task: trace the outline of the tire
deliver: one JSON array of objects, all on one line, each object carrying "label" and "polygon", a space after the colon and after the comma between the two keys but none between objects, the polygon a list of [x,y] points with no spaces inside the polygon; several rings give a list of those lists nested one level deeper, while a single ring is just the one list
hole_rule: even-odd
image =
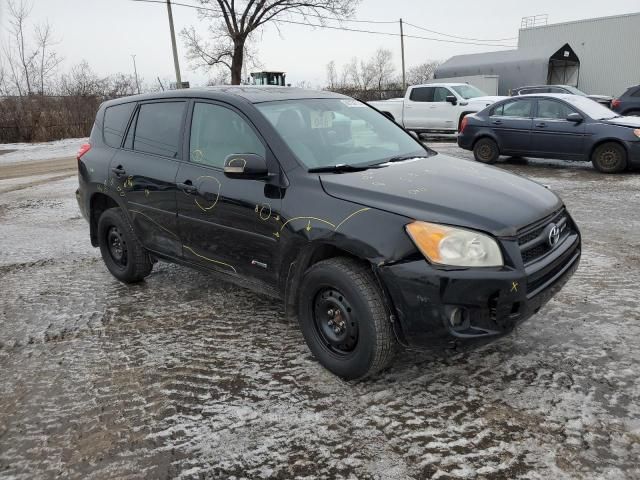
[{"label": "tire", "polygon": [[495,163],[498,160],[500,153],[497,143],[493,140],[489,138],[485,137],[480,139],[474,144],[473,151],[475,160],[482,163],[489,164]]},{"label": "tire", "polygon": [[622,145],[614,142],[608,142],[600,145],[593,151],[591,159],[594,167],[599,171],[603,173],[618,173],[624,171],[627,167],[627,156],[626,151]]},{"label": "tire", "polygon": [[370,269],[354,260],[342,257],[320,261],[307,270],[302,280],[298,302],[298,318],[303,335],[312,353],[323,366],[335,374],[347,380],[360,379],[371,376],[387,367],[391,361],[397,344],[381,293]]},{"label": "tire", "polygon": [[112,275],[123,283],[135,283],[140,281],[150,274],[153,265],[147,252],[138,241],[129,222],[121,208],[110,208],[103,212],[98,221],[98,241],[103,261]]}]

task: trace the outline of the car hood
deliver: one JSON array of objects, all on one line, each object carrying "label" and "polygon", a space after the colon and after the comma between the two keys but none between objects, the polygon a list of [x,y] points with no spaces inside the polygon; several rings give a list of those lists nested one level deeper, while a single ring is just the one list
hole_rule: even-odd
[{"label": "car hood", "polygon": [[334,197],[405,216],[412,219],[459,226],[488,232],[497,236],[514,236],[518,229],[535,222],[561,208],[562,202],[554,193],[537,183],[499,169],[448,156],[438,154],[433,156],[394,163],[382,168],[341,174],[324,174],[320,176],[323,187],[328,194]]},{"label": "car hood", "polygon": [[622,117],[614,118],[607,120],[602,121],[606,123],[623,126],[635,128],[640,128],[640,117],[629,116],[627,117]]},{"label": "car hood", "polygon": [[613,98],[614,97],[603,95],[588,95],[587,97],[591,99],[598,100],[612,100]]}]

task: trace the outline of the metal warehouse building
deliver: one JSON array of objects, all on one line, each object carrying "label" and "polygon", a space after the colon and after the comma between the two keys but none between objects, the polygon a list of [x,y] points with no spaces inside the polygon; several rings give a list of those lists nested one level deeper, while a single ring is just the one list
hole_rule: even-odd
[{"label": "metal warehouse building", "polygon": [[434,77],[439,79],[483,75],[499,75],[498,94],[508,96],[510,89],[526,85],[557,84],[573,85],[590,94],[620,95],[627,87],[640,83],[640,13],[636,13],[555,24],[528,27],[524,21],[519,33],[518,48],[514,50],[455,56],[440,66]]}]

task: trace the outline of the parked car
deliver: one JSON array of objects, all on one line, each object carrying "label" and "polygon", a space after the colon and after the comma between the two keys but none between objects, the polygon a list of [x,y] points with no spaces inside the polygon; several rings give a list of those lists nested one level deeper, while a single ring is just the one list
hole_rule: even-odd
[{"label": "parked car", "polygon": [[621,96],[613,100],[612,105],[612,109],[619,114],[627,116],[640,116],[640,85],[629,87]]},{"label": "parked car", "polygon": [[458,138],[458,145],[462,148],[473,151],[476,160],[483,163],[493,163],[502,155],[511,155],[591,161],[596,169],[605,173],[616,173],[640,164],[640,119],[633,117],[621,117],[605,107],[583,97],[564,94],[545,94],[541,95],[527,95],[500,102],[476,114],[464,118]]},{"label": "parked car", "polygon": [[418,133],[455,133],[459,130],[460,122],[465,115],[479,111],[498,100],[506,97],[489,96],[474,86],[463,83],[435,83],[408,87],[404,98],[370,102],[368,103],[408,130]]},{"label": "parked car", "polygon": [[599,103],[608,108],[610,108],[614,97],[605,95],[591,95],[584,92],[573,86],[567,85],[542,85],[540,86],[534,86],[520,87],[512,90],[510,95],[514,96],[532,94],[556,93],[559,94],[571,94],[586,97]]},{"label": "parked car", "polygon": [[[122,98],[101,105],[89,140],[78,153],[79,185],[76,195],[82,215],[88,220],[91,244],[99,248],[106,267],[118,280],[128,283],[144,280],[159,259],[222,275],[226,279],[284,300],[286,315],[296,317],[310,349],[323,366],[345,378],[360,378],[379,371],[389,363],[396,346],[438,346],[495,339],[532,315],[556,293],[578,267],[581,249],[580,232],[559,197],[543,186],[507,172],[440,155],[421,144],[398,125],[365,104],[339,94],[290,88],[247,86],[182,90]],[[275,320],[274,335],[290,324]]]}]

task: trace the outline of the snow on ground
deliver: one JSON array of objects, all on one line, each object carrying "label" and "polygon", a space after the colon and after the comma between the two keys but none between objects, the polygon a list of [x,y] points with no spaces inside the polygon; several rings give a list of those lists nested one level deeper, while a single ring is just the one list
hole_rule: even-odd
[{"label": "snow on ground", "polygon": [[[584,245],[581,267],[563,290],[535,316],[511,334],[481,349],[450,355],[421,352],[403,352],[389,370],[366,382],[343,382],[313,360],[296,324],[285,319],[281,303],[191,269],[160,263],[143,283],[126,286],[113,279],[89,243],[88,228],[75,203],[76,177],[0,194],[0,478],[144,478],[473,479],[484,480],[640,479],[640,255],[640,174],[600,175],[587,164],[552,164],[509,161],[498,165],[546,184],[561,194],[582,230]],[[464,158],[467,154],[451,144],[435,148]]]},{"label": "snow on ground", "polygon": [[88,141],[88,138],[75,138],[73,139],[67,139],[49,142],[35,143],[24,143],[0,144],[0,164],[5,164],[37,160],[45,160],[57,158],[74,157],[82,144]]}]

